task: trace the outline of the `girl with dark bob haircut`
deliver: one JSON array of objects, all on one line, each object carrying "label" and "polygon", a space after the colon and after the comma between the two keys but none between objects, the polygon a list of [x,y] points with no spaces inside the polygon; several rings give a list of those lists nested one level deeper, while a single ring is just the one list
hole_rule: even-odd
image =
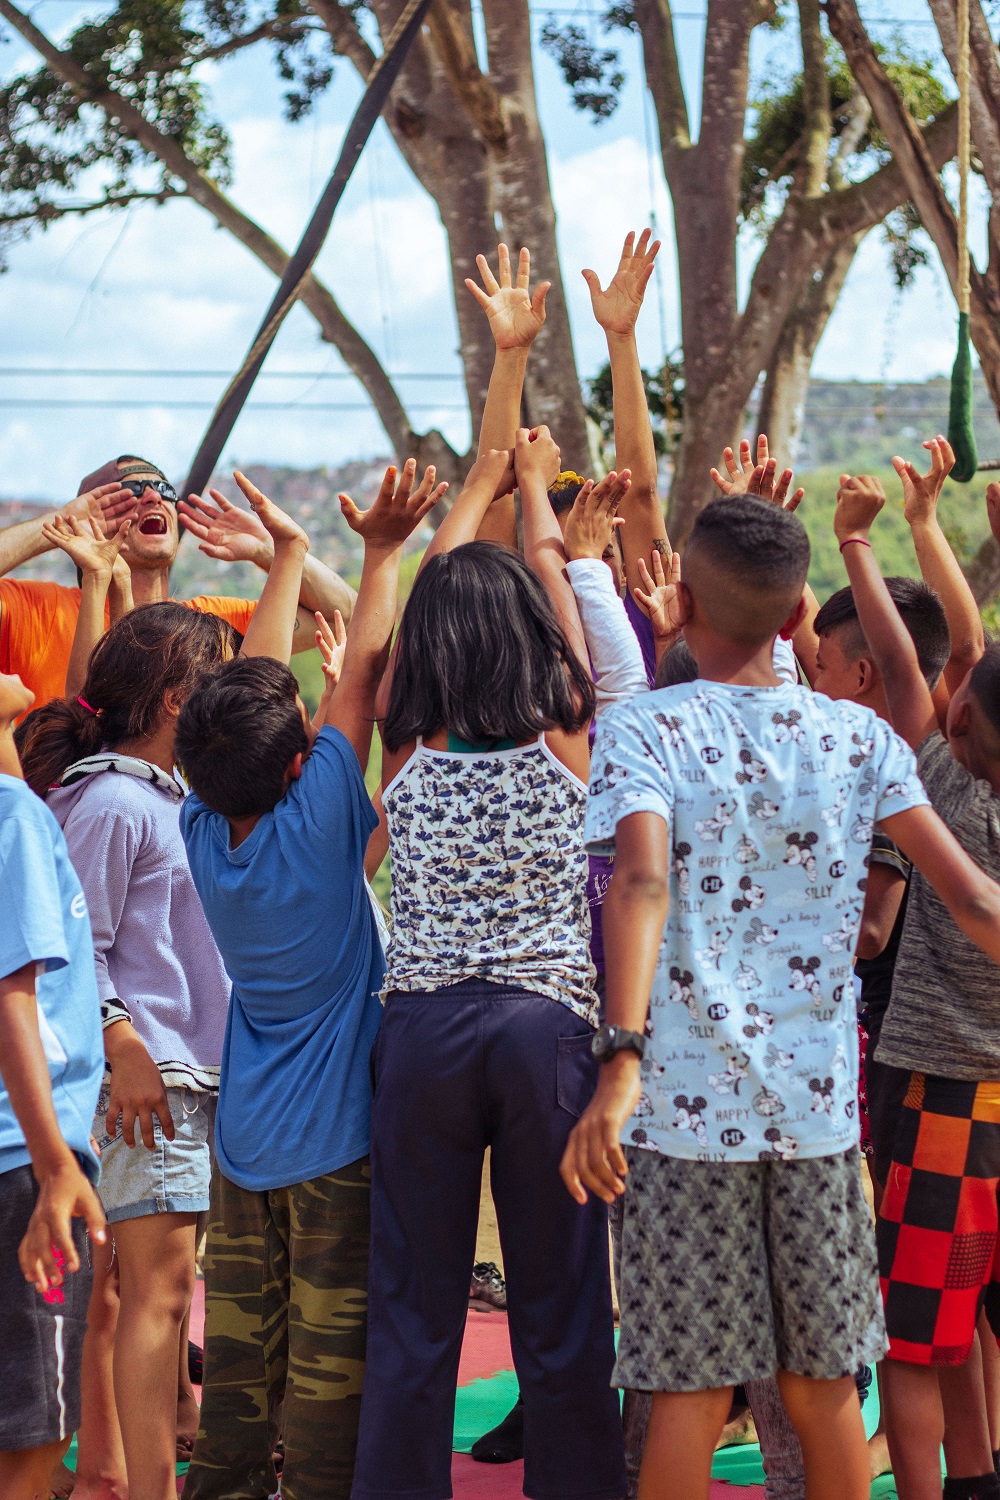
[{"label": "girl with dark bob haircut", "polygon": [[520,745],[553,728],[573,733],[590,723],[595,703],[592,679],[570,646],[538,577],[518,555],[489,542],[472,542],[431,558],[418,576],[401,620],[389,704],[381,733],[389,751],[443,728],[470,744],[492,746],[505,739]]},{"label": "girl with dark bob haircut", "polygon": [[[391,851],[393,928],[383,992],[386,1002],[374,1056],[369,1324],[353,1500],[406,1492],[449,1494],[455,1386],[473,1266],[484,1157],[490,1147],[492,1189],[504,1253],[511,1338],[524,1408],[525,1492],[620,1500],[626,1489],[619,1399],[610,1386],[615,1351],[606,1208],[596,1200],[582,1208],[562,1189],[558,1168],[572,1125],[594,1092],[598,1065],[590,1052],[597,1016],[583,832],[594,687],[558,523],[545,490],[559,472],[559,451],[545,428],[518,432],[512,473],[508,451],[484,452],[429,547],[401,620],[383,728],[383,803]],[[521,494],[525,561],[501,545],[474,540],[492,504],[516,483]]]}]

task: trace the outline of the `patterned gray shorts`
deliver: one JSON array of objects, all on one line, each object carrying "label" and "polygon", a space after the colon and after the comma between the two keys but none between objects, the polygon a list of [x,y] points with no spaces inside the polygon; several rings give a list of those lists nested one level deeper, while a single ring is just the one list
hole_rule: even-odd
[{"label": "patterned gray shorts", "polygon": [[638,1390],[687,1391],[716,1388],[773,1375],[778,1367],[818,1379],[839,1379],[882,1357],[887,1349],[871,1220],[862,1192],[859,1148],[833,1156],[797,1160],[710,1164],[677,1159],[630,1147],[620,1283],[621,1333],[614,1385]]}]

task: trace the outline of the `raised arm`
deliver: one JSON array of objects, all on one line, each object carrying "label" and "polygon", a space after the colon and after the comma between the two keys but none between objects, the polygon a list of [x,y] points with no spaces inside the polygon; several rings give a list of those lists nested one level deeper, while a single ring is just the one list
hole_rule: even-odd
[{"label": "raised arm", "polygon": [[565,573],[567,557],[559,524],[548,498],[547,491],[559,471],[560,453],[546,425],[532,430],[520,428],[516,436],[514,465],[517,482],[521,494],[525,559],[546,588],[560,624],[581,663],[588,665],[587,647],[573,590]]},{"label": "raised arm", "polygon": [[[200,550],[207,556],[220,561],[249,561],[266,573],[271,567],[274,551],[272,538],[258,516],[234,504],[218,491],[210,490],[211,503],[194,493],[177,505],[180,522],[198,541]],[[314,615],[318,610],[330,620],[337,610],[349,622],[356,595],[341,577],[317,558],[306,554],[297,600],[298,611],[293,632],[293,653],[311,649],[314,643]]]},{"label": "raised arm", "polygon": [[81,601],[64,687],[65,696],[76,697],[82,690],[91,653],[105,632],[106,606],[116,567],[128,569],[118,555],[131,526],[131,520],[125,520],[116,532],[106,538],[92,519],[64,518],[59,516],[42,524],[42,534],[47,546],[59,548],[65,552],[82,572]]},{"label": "raised arm", "polygon": [[891,461],[902,482],[904,495],[904,515],[910,527],[922,578],[939,595],[947,619],[951,640],[951,652],[943,674],[949,695],[955,692],[969,671],[983,655],[985,640],[980,612],[974,596],[937,518],[937,506],[944,481],[954,465],[954,453],[945,436],[938,436],[922,444],[930,452],[931,468],[922,476],[914,465],[897,456]]},{"label": "raised arm", "polygon": [[442,496],[447,485],[434,485],[435,470],[429,466],[418,488],[413,489],[416,461],[408,458],[394,490],[397,470],[389,468],[372,509],[362,513],[347,495],[340,495],[341,510],[350,528],[363,538],[365,549],[360,588],[347,639],[339,683],[328,704],[324,723],[340,730],[354,747],[363,772],[367,767],[376,712],[376,693],[386,668],[396,613],[398,580],[403,544]]},{"label": "raised arm", "polygon": [[1000,886],[987,875],[963,849],[937,814],[929,806],[920,806],[884,819],[881,826],[931,885],[963,933],[1000,966]]},{"label": "raised arm", "polygon": [[510,450],[501,449],[482,452],[467,475],[463,488],[434,534],[420,562],[418,573],[433,556],[446,552],[477,539],[490,540],[483,535],[482,522],[490,508],[512,492],[514,484],[514,473]]},{"label": "raised arm", "polygon": [[309,544],[306,533],[237,470],[234,477],[255,515],[273,543],[273,554],[264,588],[249,623],[240,652],[243,657],[270,656],[287,665],[292,651],[303,567]]},{"label": "raised arm", "polygon": [[885,502],[885,494],[878,480],[870,476],[852,477],[842,476],[833,525],[844,559],[861,627],[883,679],[890,719],[894,728],[915,750],[938,725],[932,697],[921,672],[914,644],[889,594],[869,540],[871,524]]},{"label": "raised arm", "polygon": [[614,533],[622,523],[617,514],[619,497],[610,486],[602,490],[583,486],[568,517],[563,541],[568,560],[565,570],[575,596],[596,681],[597,717],[615,702],[624,701],[648,690],[646,671],[638,640],[619,597],[608,559],[614,560]]},{"label": "raised arm", "polygon": [[[485,255],[476,256],[483,286],[468,277],[465,284],[488,318],[496,350],[479,437],[478,456],[482,457],[491,450],[513,449],[515,434],[521,422],[522,392],[530,347],[545,321],[545,299],[551,283],[542,282],[530,293],[530,256],[527,247],[520,250],[516,279],[512,279],[509,251],[505,243],[498,246],[498,279],[493,274]],[[513,495],[503,497],[483,516],[478,539],[496,541],[516,549],[517,543]]]},{"label": "raised arm", "polygon": [[636,244],[634,231],[627,235],[618,267],[608,287],[602,291],[598,275],[591,269],[582,271],[590,292],[594,314],[607,339],[612,379],[616,470],[630,470],[632,483],[621,511],[623,522],[621,535],[626,577],[630,587],[639,581],[638,562],[655,550],[671,553],[657,486],[657,458],[635,335],[635,327],[660,243],[650,243],[651,230],[645,229]]}]

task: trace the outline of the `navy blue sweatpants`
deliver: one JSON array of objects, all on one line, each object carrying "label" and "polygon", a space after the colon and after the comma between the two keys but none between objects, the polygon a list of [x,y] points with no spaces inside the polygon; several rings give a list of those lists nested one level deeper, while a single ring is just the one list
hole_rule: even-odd
[{"label": "navy blue sweatpants", "polygon": [[614,1352],[606,1206],[595,1199],[580,1208],[565,1190],[557,1171],[569,1132],[594,1091],[597,1065],[590,1055],[591,1028],[566,1007],[536,995],[485,983],[467,982],[434,992],[390,995],[375,1051],[368,1348],[352,1500],[449,1500],[456,1383],[476,1241],[484,1150],[491,1146],[491,1179],[504,1262],[511,1345],[525,1407],[525,1495],[535,1500],[621,1500],[626,1491],[619,1398],[610,1386]]}]

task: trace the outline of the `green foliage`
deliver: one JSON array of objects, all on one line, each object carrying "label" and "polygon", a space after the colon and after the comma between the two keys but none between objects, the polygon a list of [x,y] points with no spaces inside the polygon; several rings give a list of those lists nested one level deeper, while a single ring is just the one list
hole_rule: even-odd
[{"label": "green foliage", "polygon": [[[266,37],[273,42],[278,73],[290,86],[285,97],[288,116],[298,119],[332,76],[330,37],[311,17],[301,0],[121,0],[105,17],[79,25],[64,45],[86,72],[95,96],[110,88],[135,105],[160,132],[176,142],[190,161],[225,188],[231,180],[231,141],[222,123],[216,119],[197,72],[204,62],[231,54]],[[0,90],[0,249],[68,212],[87,212],[96,207],[121,207],[138,197],[166,198],[184,191],[162,163],[123,132],[101,109],[85,102],[45,66],[12,78]],[[99,195],[72,200],[86,172],[101,167]]]},{"label": "green foliage", "polygon": [[560,26],[550,18],[543,25],[540,35],[541,44],[554,58],[570,90],[572,102],[577,110],[591,114],[596,122],[608,118],[616,111],[625,77],[619,66],[619,54],[614,49],[602,48],[593,44],[582,27],[574,23]]},{"label": "green foliage", "polygon": [[[654,442],[658,456],[669,453],[675,445],[682,425],[684,384],[683,363],[678,355],[669,356],[666,363],[659,371],[642,371],[645,392],[653,429]],[[610,363],[606,363],[588,383],[587,413],[598,426],[605,443],[612,444],[614,435],[612,382]]]}]

